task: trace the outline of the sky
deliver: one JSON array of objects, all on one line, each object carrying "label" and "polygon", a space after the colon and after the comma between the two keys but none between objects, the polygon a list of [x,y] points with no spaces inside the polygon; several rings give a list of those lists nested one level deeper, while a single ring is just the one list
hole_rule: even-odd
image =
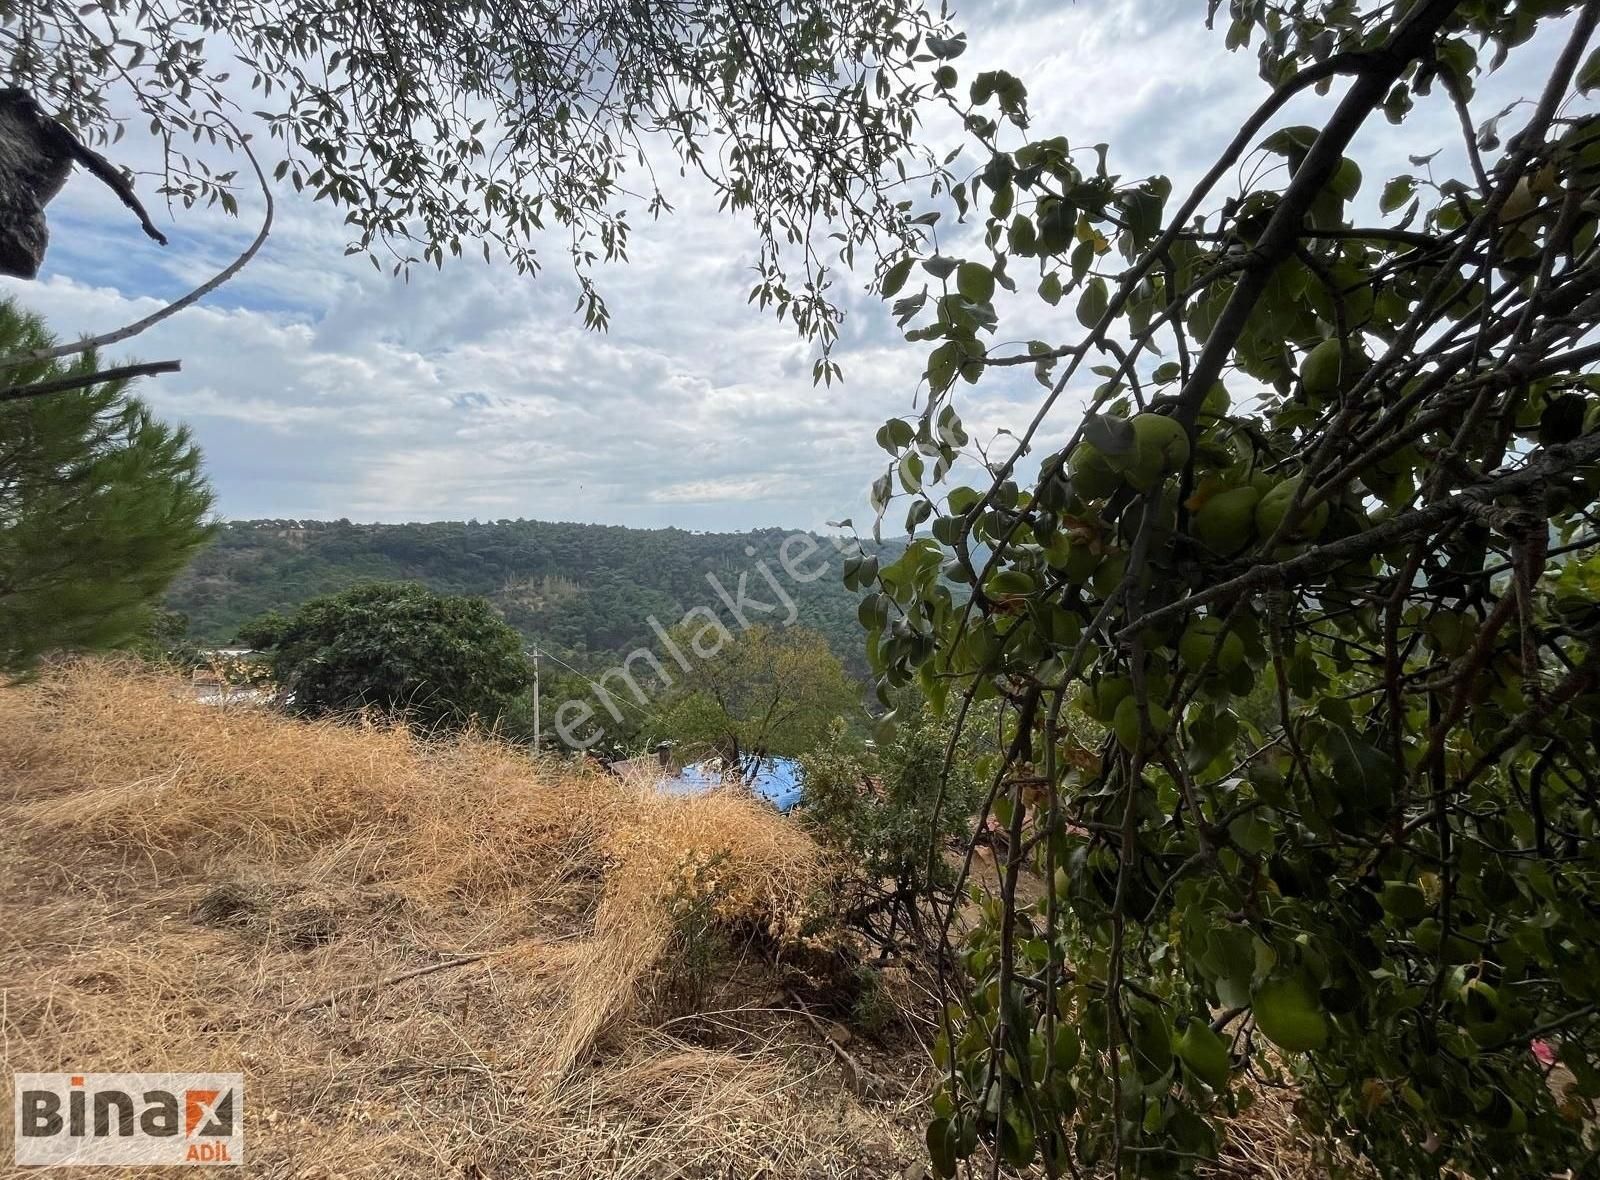
[{"label": "sky", "polygon": [[[828,388],[811,382],[814,347],[748,302],[757,239],[749,225],[717,210],[710,191],[686,182],[671,189],[677,210],[654,224],[636,213],[630,260],[598,275],[613,318],[608,332],[590,332],[573,312],[577,285],[557,261],[535,279],[472,257],[414,271],[409,282],[379,275],[363,257],[346,257],[342,213],[281,186],[273,234],[247,271],[194,307],[109,353],[107,360],[182,358],[183,371],[147,380],[137,390],[163,418],[188,424],[203,450],[221,515],[382,521],[525,518],[709,530],[822,526],[827,520],[863,516],[866,490],[885,462],[872,437],[886,417],[911,412],[928,345],[906,342],[861,273],[843,276],[845,321],[835,353],[845,377]],[[1204,0],[1010,0],[955,12],[971,47],[959,61],[964,83],[978,68],[1006,68],[1027,81],[1035,134],[1065,134],[1074,146],[1108,142],[1113,170],[1131,179],[1159,171],[1182,183],[1199,175],[1264,92],[1252,51],[1232,53],[1204,25]],[[248,242],[260,220],[259,198],[244,197],[241,217],[151,207],[172,245],[157,247],[107,189],[80,172],[50,207],[51,248],[37,280],[0,282],[63,337],[104,332],[147,314],[215,272]],[[1380,120],[1358,139],[1369,200],[1406,159],[1449,144],[1454,118],[1436,102],[1398,132]],[[1042,391],[1025,367],[992,374],[959,394],[962,415],[980,443],[1027,422]],[[1073,311],[1029,300],[1002,311],[1001,339],[1071,339]],[[1486,86],[1477,113],[1494,114],[1496,94],[1517,95],[1538,43]],[[1043,432],[1042,446],[1071,434],[1093,378],[1063,401]],[[1319,100],[1308,96],[1280,122],[1311,122]],[[932,124],[928,137],[953,143],[950,128]]]}]

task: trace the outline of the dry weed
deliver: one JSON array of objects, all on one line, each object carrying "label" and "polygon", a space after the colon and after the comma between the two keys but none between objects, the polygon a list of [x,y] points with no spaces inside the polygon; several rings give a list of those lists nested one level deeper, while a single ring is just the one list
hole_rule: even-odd
[{"label": "dry weed", "polygon": [[[296,722],[260,711],[196,704],[182,686],[128,667],[91,662],[62,667],[29,687],[0,689],[0,1069],[244,1071],[247,1153],[253,1175],[307,1177],[899,1177],[920,1161],[927,1058],[917,1047],[850,1047],[885,1084],[866,1098],[846,1090],[834,1055],[796,1011],[786,978],[763,962],[721,964],[717,1010],[652,1024],[651,1005],[638,1002],[682,948],[684,913],[780,947],[803,936],[827,869],[816,845],[793,823],[735,792],[667,798],[566,762],[536,761],[483,735],[425,741],[399,729]],[[1283,1106],[1264,1101],[1231,1133],[1232,1175],[1306,1175]]]}]

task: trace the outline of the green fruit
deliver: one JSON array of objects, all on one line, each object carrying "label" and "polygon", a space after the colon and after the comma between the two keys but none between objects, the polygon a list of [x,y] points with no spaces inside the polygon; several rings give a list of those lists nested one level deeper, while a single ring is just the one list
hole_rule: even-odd
[{"label": "green fruit", "polygon": [[[1244,662],[1246,654],[1244,643],[1238,635],[1224,629],[1223,620],[1212,615],[1194,621],[1185,630],[1179,641],[1178,650],[1184,665],[1192,672],[1203,672],[1211,663],[1212,651],[1216,649],[1215,668],[1224,674],[1232,672]],[[1222,639],[1219,649],[1216,641],[1220,635]]]},{"label": "green fruit", "polygon": [[1167,416],[1153,413],[1140,413],[1129,420],[1135,434],[1135,445],[1130,454],[1108,457],[1112,467],[1120,471],[1129,484],[1140,490],[1149,490],[1157,485],[1165,476],[1180,471],[1190,458],[1190,444],[1187,432],[1181,423]]},{"label": "green fruit", "polygon": [[[1138,750],[1141,734],[1138,700],[1130,694],[1117,705],[1112,721],[1112,727],[1119,741],[1130,752]],[[1151,702],[1147,708],[1152,735],[1164,734],[1170,724],[1170,714],[1158,704]]]},{"label": "green fruit", "polygon": [[1301,383],[1307,395],[1314,398],[1324,398],[1335,394],[1339,391],[1343,356],[1342,342],[1335,337],[1323,341],[1310,350],[1303,358],[1300,369]]},{"label": "green fruit", "polygon": [[1292,975],[1269,979],[1253,994],[1252,1009],[1257,1026],[1264,1035],[1280,1048],[1290,1052],[1304,1052],[1319,1049],[1326,1045],[1328,1037],[1328,1024],[1315,994],[1302,978]]},{"label": "green fruit", "polygon": [[1476,620],[1473,616],[1460,612],[1443,611],[1436,614],[1429,620],[1428,627],[1432,644],[1441,654],[1454,658],[1463,655],[1472,644],[1476,631]]},{"label": "green fruit", "polygon": [[1090,717],[1103,722],[1109,722],[1122,702],[1132,690],[1131,681],[1126,677],[1114,676],[1101,678],[1091,686],[1081,699],[1083,709]]},{"label": "green fruit", "polygon": [[1191,1019],[1174,1042],[1174,1048],[1179,1058],[1189,1070],[1214,1090],[1220,1091],[1225,1087],[1232,1068],[1232,1060],[1226,1043],[1203,1019]]},{"label": "green fruit", "polygon": [[1501,208],[1498,219],[1501,225],[1505,225],[1520,221],[1534,211],[1538,202],[1528,177],[1520,178]]},{"label": "green fruit", "polygon": [[1497,1022],[1500,1017],[1500,1002],[1496,989],[1481,979],[1473,978],[1463,984],[1460,990],[1461,999],[1465,1008],[1466,1020],[1469,1025]]},{"label": "green fruit", "polygon": [[1390,881],[1385,883],[1380,895],[1380,903],[1385,911],[1403,921],[1414,922],[1422,918],[1430,909],[1425,895],[1417,885],[1407,882]]},{"label": "green fruit", "polygon": [[1132,1040],[1136,1067],[1141,1077],[1148,1081],[1153,1081],[1162,1077],[1172,1068],[1173,1049],[1166,1021],[1159,1012],[1135,1009]]},{"label": "green fruit", "polygon": [[1080,542],[1068,542],[1059,551],[1053,550],[1049,558],[1051,566],[1059,570],[1066,581],[1073,585],[1081,585],[1090,579],[1100,562],[1100,558],[1094,553],[1088,545]]},{"label": "green fruit", "polygon": [[[1294,501],[1302,479],[1297,476],[1281,481],[1262,497],[1256,508],[1255,521],[1257,532],[1264,538],[1269,538],[1276,532]],[[1330,505],[1324,500],[1308,513],[1304,512],[1287,539],[1305,539],[1317,536],[1326,525],[1330,514]]]},{"label": "green fruit", "polygon": [[1362,173],[1355,161],[1348,157],[1343,157],[1328,185],[1328,189],[1344,200],[1351,200],[1357,195],[1362,181]]},{"label": "green fruit", "polygon": [[1121,479],[1104,454],[1087,441],[1079,441],[1068,461],[1068,469],[1076,493],[1082,498],[1088,500],[1104,499],[1114,493],[1120,485]]},{"label": "green fruit", "polygon": [[1487,1103],[1483,1104],[1478,1113],[1486,1123],[1497,1129],[1514,1133],[1526,1132],[1527,1122],[1525,1113],[1519,1105],[1502,1091],[1495,1090]]},{"label": "green fruit", "polygon": [[1126,572],[1127,562],[1127,554],[1122,550],[1107,555],[1095,570],[1091,582],[1093,593],[1101,599],[1106,599],[1120,586]]},{"label": "green fruit", "polygon": [[1255,512],[1262,495],[1254,487],[1246,486],[1213,494],[1192,517],[1192,531],[1195,538],[1210,551],[1226,556],[1238,552],[1251,540],[1255,529]]}]

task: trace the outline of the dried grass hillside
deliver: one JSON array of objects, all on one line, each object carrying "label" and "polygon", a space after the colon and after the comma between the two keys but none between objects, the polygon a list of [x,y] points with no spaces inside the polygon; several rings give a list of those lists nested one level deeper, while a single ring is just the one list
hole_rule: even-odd
[{"label": "dried grass hillside", "polygon": [[[806,935],[830,873],[821,851],[795,822],[733,794],[669,799],[567,763],[538,763],[485,737],[424,742],[402,730],[296,722],[259,711],[194,703],[184,686],[123,666],[87,662],[55,670],[33,685],[0,689],[0,1070],[243,1070],[248,1174],[275,1177],[920,1177],[926,1056],[915,1011],[928,1007],[906,975],[890,970],[875,993],[841,999],[837,979],[824,987],[829,954]],[[1231,1141],[1228,1175],[1304,1175],[1278,1108],[1264,1101]]]}]

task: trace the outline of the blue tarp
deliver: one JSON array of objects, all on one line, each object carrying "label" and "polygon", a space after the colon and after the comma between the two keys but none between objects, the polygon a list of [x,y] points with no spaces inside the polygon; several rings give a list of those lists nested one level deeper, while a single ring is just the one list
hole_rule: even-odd
[{"label": "blue tarp", "polygon": [[[769,757],[756,764],[753,775],[747,774],[745,779],[756,794],[772,803],[781,812],[788,812],[802,797],[798,762],[794,759]],[[708,761],[685,766],[675,775],[663,776],[656,784],[658,789],[675,794],[700,794],[726,782],[719,767]]]}]

